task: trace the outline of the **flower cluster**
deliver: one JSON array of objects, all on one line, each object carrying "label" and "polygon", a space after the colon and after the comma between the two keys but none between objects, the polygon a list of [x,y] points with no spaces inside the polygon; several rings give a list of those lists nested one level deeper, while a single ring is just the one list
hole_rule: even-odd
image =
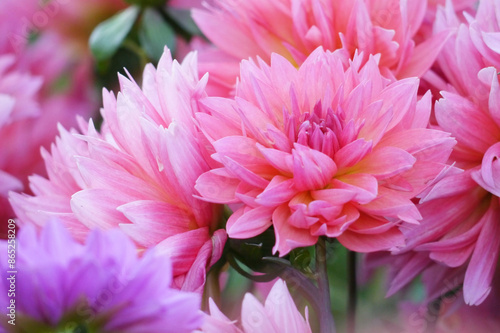
[{"label": "flower cluster", "polygon": [[[63,19],[51,21],[18,43],[0,41],[0,215],[15,217],[21,234],[16,244],[13,229],[1,247],[17,244],[17,321],[24,331],[93,332],[334,332],[337,327],[356,332],[356,253],[364,254],[364,277],[380,266],[389,267],[387,296],[406,290],[391,308],[390,327],[376,322],[369,330],[395,331],[456,330],[457,319],[467,333],[481,317],[483,330],[498,331],[500,324],[493,314],[497,307],[500,241],[500,3],[496,0],[346,0],[243,0],[179,1],[127,0],[129,7],[104,22],[97,13],[112,12],[128,6],[112,0],[101,6],[97,1],[60,8]],[[103,88],[101,114],[88,120],[74,114],[91,115],[93,100],[86,92],[92,84],[87,48],[76,70],[67,72],[70,46],[81,50],[82,39],[65,29],[72,21],[93,34],[89,42],[98,62],[97,71],[114,65],[123,54],[135,53],[141,67],[119,73],[118,93]],[[0,30],[16,36],[23,32],[22,19],[43,8],[31,0],[23,6],[11,0],[0,5]],[[348,310],[338,309],[336,292],[330,297],[329,274],[347,277]],[[13,284],[3,276],[0,306],[8,307],[7,289]],[[347,253],[348,272],[339,271],[337,258]],[[13,269],[1,261],[2,275]],[[114,288],[104,301],[101,296],[112,284]],[[253,292],[263,289],[262,304]],[[186,9],[192,8],[192,18],[182,16]],[[3,329],[12,329],[4,318]],[[56,121],[59,135],[53,139]],[[253,282],[268,282],[267,288]]]}]

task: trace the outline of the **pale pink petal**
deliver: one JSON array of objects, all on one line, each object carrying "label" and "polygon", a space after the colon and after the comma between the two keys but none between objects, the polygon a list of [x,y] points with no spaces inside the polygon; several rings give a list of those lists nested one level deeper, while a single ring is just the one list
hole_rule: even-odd
[{"label": "pale pink petal", "polygon": [[248,238],[261,233],[272,225],[271,218],[274,208],[275,207],[269,207],[263,206],[255,208],[243,210],[243,207],[238,211],[242,213],[235,212],[228,220],[226,228],[229,236],[235,238]]},{"label": "pale pink petal", "polygon": [[500,218],[500,211],[498,207],[498,199],[493,199],[489,209],[483,218],[485,222],[478,239],[467,270],[464,281],[464,298],[467,304],[476,305],[482,302],[488,295],[491,289],[491,283],[499,254],[500,238],[496,236],[500,233],[500,225],[498,222]]}]

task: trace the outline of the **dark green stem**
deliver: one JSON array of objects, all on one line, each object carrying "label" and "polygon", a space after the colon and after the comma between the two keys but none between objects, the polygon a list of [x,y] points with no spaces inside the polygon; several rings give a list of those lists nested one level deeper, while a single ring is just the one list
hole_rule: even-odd
[{"label": "dark green stem", "polygon": [[356,317],[357,291],[356,263],[356,252],[348,250],[347,255],[348,284],[348,293],[347,316],[347,333],[355,333],[356,329],[355,327]]},{"label": "dark green stem", "polygon": [[320,333],[335,333],[335,326],[331,309],[330,292],[327,268],[327,258],[326,243],[324,238],[320,237],[316,245],[316,267],[317,281],[320,298],[320,311],[319,315]]}]

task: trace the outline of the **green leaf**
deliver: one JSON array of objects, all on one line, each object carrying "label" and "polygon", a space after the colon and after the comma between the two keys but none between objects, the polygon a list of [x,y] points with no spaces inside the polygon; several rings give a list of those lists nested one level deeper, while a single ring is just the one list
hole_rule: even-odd
[{"label": "green leaf", "polygon": [[176,49],[176,36],[174,31],[171,27],[156,10],[149,8],[144,10],[139,29],[139,40],[142,47],[151,59],[157,62],[163,53],[165,45],[170,49],[171,54],[174,54]]},{"label": "green leaf", "polygon": [[125,2],[126,2],[133,5],[138,5],[142,7],[160,7],[164,5],[165,5],[165,0],[125,0]]},{"label": "green leaf", "polygon": [[122,43],[123,41],[130,31],[135,22],[140,11],[140,8],[135,6],[131,6],[99,24],[94,30],[91,35],[89,41],[90,48],[95,58],[99,61],[105,60],[113,56]]},{"label": "green leaf", "polygon": [[202,35],[200,30],[194,21],[191,16],[191,12],[190,10],[174,8],[169,6],[167,9],[167,13],[170,19],[172,19],[175,23],[179,25],[179,27],[191,35]]}]

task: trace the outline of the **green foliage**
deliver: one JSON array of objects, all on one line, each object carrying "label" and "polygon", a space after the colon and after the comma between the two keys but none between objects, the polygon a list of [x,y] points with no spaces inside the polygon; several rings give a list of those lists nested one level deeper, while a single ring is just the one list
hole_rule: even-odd
[{"label": "green foliage", "polygon": [[89,40],[90,48],[94,56],[98,61],[102,61],[108,59],[114,55],[132,28],[140,12],[140,7],[132,6],[120,12],[108,19],[100,23],[94,30],[91,35]]},{"label": "green foliage", "polygon": [[140,24],[138,34],[140,44],[150,59],[154,60],[156,62],[158,61],[163,53],[164,47],[167,46],[172,54],[175,54],[176,48],[176,34],[172,27],[166,22],[158,11],[149,8],[145,9]]},{"label": "green foliage", "polygon": [[165,0],[123,0],[126,2],[132,5],[137,5],[143,7],[159,7],[165,5]]},{"label": "green foliage", "polygon": [[168,17],[172,22],[170,23],[174,23],[180,28],[177,30],[181,30],[185,33],[192,35],[201,35],[202,33],[194,21],[191,16],[191,12],[189,10],[173,8],[169,6],[166,11]]}]

